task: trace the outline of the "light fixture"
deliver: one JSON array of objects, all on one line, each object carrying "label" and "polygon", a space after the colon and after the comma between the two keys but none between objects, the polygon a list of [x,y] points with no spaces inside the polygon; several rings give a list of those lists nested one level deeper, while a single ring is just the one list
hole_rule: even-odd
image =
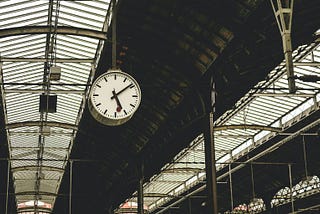
[{"label": "light fixture", "polygon": [[56,66],[52,66],[51,68],[50,66],[49,79],[55,81],[56,81],[60,80],[61,74],[61,67]]}]

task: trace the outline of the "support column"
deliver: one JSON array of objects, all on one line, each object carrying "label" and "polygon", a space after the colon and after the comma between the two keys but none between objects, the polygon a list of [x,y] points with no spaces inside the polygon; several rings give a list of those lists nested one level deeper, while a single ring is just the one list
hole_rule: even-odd
[{"label": "support column", "polygon": [[6,201],[5,210],[5,214],[8,214],[8,210],[9,196],[9,192],[10,176],[10,160],[8,160],[7,169],[7,179],[6,194]]},{"label": "support column", "polygon": [[73,171],[73,162],[74,161],[70,160],[69,176],[69,214],[72,214],[72,187]]},{"label": "support column", "polygon": [[139,168],[138,166],[138,173],[139,177],[138,184],[138,214],[144,214],[144,209],[143,204],[144,206],[143,195],[143,191],[144,175],[144,167],[143,162]]},{"label": "support column", "polygon": [[294,72],[293,65],[292,53],[291,32],[292,19],[293,5],[294,0],[270,0],[276,20],[282,37],[283,49],[286,63],[286,67],[288,82],[289,93],[295,93],[296,91]]},{"label": "support column", "polygon": [[293,195],[292,186],[293,188],[292,181],[292,165],[290,164],[288,164],[289,181],[290,193],[291,210],[292,213],[296,212],[293,210],[295,210],[294,205]]},{"label": "support column", "polygon": [[233,191],[232,176],[231,168],[232,170],[231,162],[229,165],[229,182],[230,194],[230,198],[231,212],[233,211],[234,206]]},{"label": "support column", "polygon": [[211,87],[210,91],[211,101],[211,108],[209,113],[205,119],[204,128],[204,133],[205,151],[206,173],[206,178],[209,200],[209,209],[212,205],[212,212],[210,213],[217,214],[218,214],[217,190],[216,165],[215,155],[214,132],[214,117],[215,95],[215,86],[212,78],[211,80]]},{"label": "support column", "polygon": [[189,196],[188,201],[188,213],[191,214],[192,214],[192,206],[191,199]]}]

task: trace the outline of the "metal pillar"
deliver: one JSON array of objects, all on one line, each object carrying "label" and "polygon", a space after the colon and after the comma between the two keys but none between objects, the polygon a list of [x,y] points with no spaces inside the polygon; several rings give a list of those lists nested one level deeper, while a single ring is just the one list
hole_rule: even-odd
[{"label": "metal pillar", "polygon": [[305,137],[303,134],[302,138],[303,142],[303,153],[304,161],[305,175],[307,179],[308,176],[308,172],[307,159],[306,148]]},{"label": "metal pillar", "polygon": [[282,37],[283,49],[285,57],[286,67],[287,72],[288,82],[289,93],[295,93],[296,91],[294,72],[293,65],[292,53],[291,34],[292,16],[293,8],[293,4],[294,0],[270,0],[276,20]]},{"label": "metal pillar", "polygon": [[143,204],[144,206],[143,195],[143,190],[144,174],[144,166],[142,163],[140,167],[138,167],[139,182],[138,180],[138,214],[144,214],[144,209]]},{"label": "metal pillar", "polygon": [[72,212],[72,186],[73,170],[73,162],[74,161],[70,160],[69,176],[69,214],[73,213]]},{"label": "metal pillar", "polygon": [[292,168],[291,164],[288,164],[289,180],[290,190],[290,194],[291,208],[291,212],[294,213],[294,211],[295,213],[294,208],[293,194],[292,187],[293,187],[292,182]]},{"label": "metal pillar", "polygon": [[251,162],[250,164],[251,178],[252,192],[253,201],[256,197],[255,192],[255,185],[254,181],[253,166]]},{"label": "metal pillar", "polygon": [[7,179],[6,194],[6,201],[5,210],[5,214],[8,214],[8,210],[9,196],[9,191],[10,175],[10,160],[8,160],[7,171]]},{"label": "metal pillar", "polygon": [[210,198],[209,204],[212,205],[212,213],[214,214],[218,214],[217,190],[216,165],[215,155],[214,132],[214,123],[215,91],[215,87],[213,79],[211,79],[211,86],[210,90],[211,102],[211,107],[210,111],[208,115],[205,119],[204,129],[205,151],[206,175],[207,185],[209,196],[209,200]]},{"label": "metal pillar", "polygon": [[233,191],[232,176],[231,168],[232,170],[232,168],[230,163],[229,166],[229,179],[230,195],[231,209],[231,213],[234,207]]},{"label": "metal pillar", "polygon": [[189,196],[188,201],[188,213],[191,214],[192,214],[192,206],[191,199]]}]

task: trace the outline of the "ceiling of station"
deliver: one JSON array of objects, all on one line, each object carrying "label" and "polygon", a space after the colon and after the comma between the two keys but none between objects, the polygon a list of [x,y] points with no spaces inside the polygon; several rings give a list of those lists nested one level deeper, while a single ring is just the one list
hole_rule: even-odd
[{"label": "ceiling of station", "polygon": [[[203,119],[208,108],[209,78],[213,76],[216,83],[217,96],[216,117],[220,116],[219,126],[248,123],[277,126],[276,121],[309,97],[283,97],[276,114],[271,111],[265,122],[261,122],[261,111],[274,108],[273,102],[275,98],[266,95],[262,97],[249,95],[236,103],[244,95],[259,82],[264,80],[270,71],[283,60],[281,39],[269,1],[259,0],[202,1],[188,0],[143,0],[139,1],[121,0],[118,5],[117,34],[117,65],[135,78],[139,82],[142,92],[141,106],[130,121],[120,127],[105,127],[93,119],[85,104],[88,89],[93,79],[107,70],[111,64],[111,45],[107,42],[111,36],[107,31],[110,22],[108,9],[109,1],[5,1],[0,3],[1,14],[0,45],[2,72],[2,96],[4,117],[2,131],[10,144],[1,143],[3,148],[8,150],[11,162],[14,191],[23,192],[15,197],[18,203],[34,200],[37,192],[46,192],[51,194],[41,194],[46,203],[54,205],[53,213],[66,213],[69,205],[69,184],[68,158],[73,160],[72,210],[76,213],[106,213],[108,209],[116,207],[136,190],[138,173],[136,168],[143,162],[145,166],[145,178],[162,180],[163,176],[153,176],[160,173],[163,167],[203,131]],[[319,10],[320,6],[317,0],[304,1],[296,0],[293,21],[293,48],[315,41],[313,34],[320,26]],[[249,129],[244,130],[218,131],[218,135],[244,135],[235,141],[225,138],[220,144],[222,150],[233,149],[260,131]],[[39,113],[39,98],[41,93],[57,94],[57,113]],[[197,152],[188,157],[181,154],[175,159],[184,162],[193,158],[202,163],[192,167],[196,171],[203,168],[203,157]],[[61,67],[61,81],[48,81],[48,65]],[[286,85],[285,78],[272,74],[280,88]],[[175,165],[169,162],[166,177],[173,176],[169,172]],[[193,173],[187,172],[178,175],[181,180]],[[298,75],[314,70],[301,68]],[[19,181],[30,179],[31,186]],[[177,187],[176,182],[171,182],[169,189]],[[150,193],[156,187],[149,183]],[[218,153],[217,158],[223,158],[224,153]],[[28,166],[28,170],[20,170],[24,166]],[[248,99],[250,104],[243,108]],[[46,134],[49,126],[51,135]],[[304,82],[298,87],[305,87]],[[164,189],[162,193],[170,190]]]}]

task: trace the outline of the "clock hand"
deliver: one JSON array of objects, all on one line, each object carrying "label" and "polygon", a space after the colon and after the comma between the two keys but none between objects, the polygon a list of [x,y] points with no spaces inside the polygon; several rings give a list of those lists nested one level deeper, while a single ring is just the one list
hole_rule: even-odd
[{"label": "clock hand", "polygon": [[110,98],[112,99],[116,98],[118,95],[133,85],[132,83],[130,84],[118,92],[119,93],[113,94],[114,95]]},{"label": "clock hand", "polygon": [[112,92],[113,94],[113,96],[116,100],[117,106],[116,111],[119,112],[122,110],[122,107],[117,95],[115,91],[115,88]]}]

